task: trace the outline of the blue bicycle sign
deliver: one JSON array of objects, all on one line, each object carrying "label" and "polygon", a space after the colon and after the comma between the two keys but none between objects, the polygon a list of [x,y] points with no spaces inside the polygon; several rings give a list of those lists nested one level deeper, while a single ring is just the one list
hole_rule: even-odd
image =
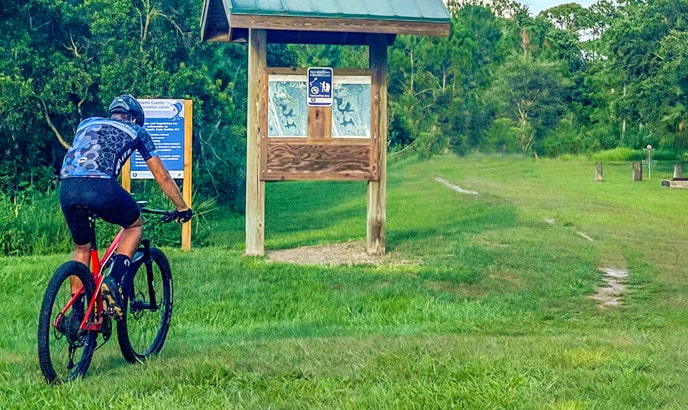
[{"label": "blue bicycle sign", "polygon": [[307,105],[310,106],[332,106],[333,102],[333,89],[332,85],[333,81],[333,69],[324,67],[312,67],[307,69],[308,82]]}]

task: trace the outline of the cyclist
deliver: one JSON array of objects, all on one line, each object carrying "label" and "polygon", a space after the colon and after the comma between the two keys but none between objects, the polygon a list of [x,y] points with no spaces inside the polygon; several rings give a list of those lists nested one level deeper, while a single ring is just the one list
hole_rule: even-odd
[{"label": "cyclist", "polygon": [[[122,279],[142,238],[142,221],[139,209],[133,198],[117,181],[123,165],[136,149],[140,153],[161,189],[170,199],[175,207],[174,218],[179,223],[187,222],[192,216],[192,211],[185,202],[177,185],[157,155],[155,146],[149,134],[143,127],[145,116],[140,103],[131,94],[115,97],[109,107],[110,118],[92,117],[86,119],[79,124],[73,143],[65,156],[60,174],[60,204],[75,246],[73,259],[88,266],[90,254],[89,222],[83,207],[87,207],[105,221],[122,226],[124,230],[109,275],[103,280],[102,291],[108,306],[108,311],[117,321],[123,316]],[[79,283],[72,283],[72,291],[76,293]]]}]

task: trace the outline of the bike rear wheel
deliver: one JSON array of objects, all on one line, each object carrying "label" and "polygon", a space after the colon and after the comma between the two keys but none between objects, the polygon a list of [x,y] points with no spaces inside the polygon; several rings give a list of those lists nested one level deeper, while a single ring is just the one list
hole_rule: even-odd
[{"label": "bike rear wheel", "polygon": [[[94,293],[95,286],[91,272],[86,266],[78,262],[70,261],[61,265],[50,279],[43,300],[39,317],[37,341],[40,367],[43,374],[48,383],[57,383],[73,380],[84,376],[89,368],[96,345],[96,332],[79,329],[83,316]],[[84,286],[84,297],[79,298],[66,312],[62,313],[63,309],[72,297],[70,280],[74,277],[78,278]]]},{"label": "bike rear wheel", "polygon": [[150,248],[150,258],[137,258],[139,250],[133,259],[129,276],[125,281],[131,281],[125,292],[125,316],[117,322],[118,338],[121,351],[126,360],[132,363],[143,362],[147,357],[159,353],[163,346],[169,329],[171,319],[173,303],[173,283],[169,263],[165,255],[158,248]]}]

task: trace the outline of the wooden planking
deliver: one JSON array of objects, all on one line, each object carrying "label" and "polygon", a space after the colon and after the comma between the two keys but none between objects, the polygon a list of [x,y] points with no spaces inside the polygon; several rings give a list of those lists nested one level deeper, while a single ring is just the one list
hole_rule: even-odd
[{"label": "wooden planking", "polygon": [[391,46],[397,34],[449,36],[450,32],[451,16],[443,3],[438,0],[430,1],[426,0],[382,2],[378,0],[356,1],[270,1],[258,0],[250,2],[235,0],[205,0],[201,20],[201,41],[223,41],[244,42],[248,41],[248,30],[253,29],[266,29],[268,43],[370,45],[374,35],[385,34],[387,46]]},{"label": "wooden planking", "polygon": [[[371,155],[378,152],[377,141],[372,138],[332,138],[332,107],[308,107],[308,123],[307,138],[293,137],[268,137],[264,135],[261,140],[261,180],[378,180],[378,160]],[[263,71],[265,85],[271,75],[306,75],[307,68],[269,67]],[[335,69],[334,76],[373,76],[373,70],[362,68],[353,68],[349,69]],[[263,128],[267,129],[267,109],[261,112],[260,122]],[[267,107],[267,101],[261,101],[261,107]],[[373,117],[378,113],[373,108],[370,113]],[[371,118],[371,125],[377,121]],[[267,88],[262,92],[267,96]],[[371,84],[371,92],[375,87]]]},{"label": "wooden planking", "polygon": [[450,35],[450,24],[443,22],[414,21],[363,19],[326,18],[294,16],[274,16],[243,14],[231,14],[231,28],[238,28],[261,29],[283,31],[311,31],[334,32],[389,34],[404,34],[419,35],[446,36]]},{"label": "wooden planking", "polygon": [[201,18],[201,41],[230,41],[230,36],[229,17],[230,19],[229,9],[226,3],[221,0],[206,0],[204,3]]},{"label": "wooden planking", "polygon": [[313,145],[324,146],[328,145],[337,146],[370,146],[371,139],[367,138],[344,138],[340,137],[328,139],[318,140],[300,137],[268,137],[266,146],[279,144],[284,145],[288,144],[305,145]]},{"label": "wooden planking", "polygon": [[267,167],[263,170],[262,177],[265,180],[367,180],[372,177],[369,165],[370,145],[342,145],[307,143],[302,144],[292,143],[287,144],[281,143],[269,143],[268,148],[268,156]]},{"label": "wooden planking", "polygon": [[257,108],[259,111],[258,122],[259,120],[259,126],[262,131],[260,137],[260,145],[259,149],[260,155],[260,177],[261,181],[264,180],[262,177],[263,172],[267,167],[268,150],[267,149],[269,139],[268,134],[268,118],[269,114],[268,109],[269,75],[267,66],[263,68],[262,77],[262,82],[260,92],[260,97],[259,104]]},{"label": "wooden planking", "polygon": [[[266,67],[266,73],[270,75],[300,75],[307,76],[307,68],[287,67]],[[335,76],[370,76],[374,73],[370,69],[360,68],[335,68],[333,74]]]},{"label": "wooden planking", "polygon": [[121,174],[121,185],[126,191],[131,192],[131,160],[132,162],[131,156],[125,163],[122,167]]},{"label": "wooden planking", "polygon": [[[369,61],[371,80],[371,122],[370,126],[371,140],[370,142],[371,146],[370,167],[373,177],[370,181],[379,181],[380,173],[379,161],[380,151],[380,123],[381,119],[380,104],[381,93],[386,91],[386,87],[383,91],[380,86],[380,74],[375,68],[372,62]],[[369,48],[369,60],[374,59],[373,52],[376,52],[372,44]],[[384,46],[385,56],[387,48]],[[384,148],[386,151],[386,142]],[[373,44],[377,44],[375,41]]]},{"label": "wooden planking", "polygon": [[332,106],[327,107],[308,107],[307,130],[308,139],[313,140],[327,140],[332,139]]},{"label": "wooden planking", "polygon": [[667,186],[671,188],[686,189],[688,189],[688,180],[671,180],[669,181],[663,181],[662,184],[663,186]]}]

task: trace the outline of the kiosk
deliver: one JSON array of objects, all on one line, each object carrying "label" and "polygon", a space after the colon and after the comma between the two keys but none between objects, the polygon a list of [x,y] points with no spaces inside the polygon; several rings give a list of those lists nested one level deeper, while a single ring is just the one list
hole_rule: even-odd
[{"label": "kiosk", "polygon": [[[393,44],[396,34],[449,36],[451,19],[443,0],[335,0],[318,2],[301,0],[264,1],[250,0],[205,0],[202,21],[202,40],[207,41],[248,42],[247,168],[246,173],[246,255],[263,256],[264,249],[265,182],[277,180],[367,180],[367,253],[382,256],[385,252],[386,196],[387,96],[387,47]],[[369,47],[369,67],[365,69],[315,67],[287,68],[266,66],[267,43],[364,45]]]}]

